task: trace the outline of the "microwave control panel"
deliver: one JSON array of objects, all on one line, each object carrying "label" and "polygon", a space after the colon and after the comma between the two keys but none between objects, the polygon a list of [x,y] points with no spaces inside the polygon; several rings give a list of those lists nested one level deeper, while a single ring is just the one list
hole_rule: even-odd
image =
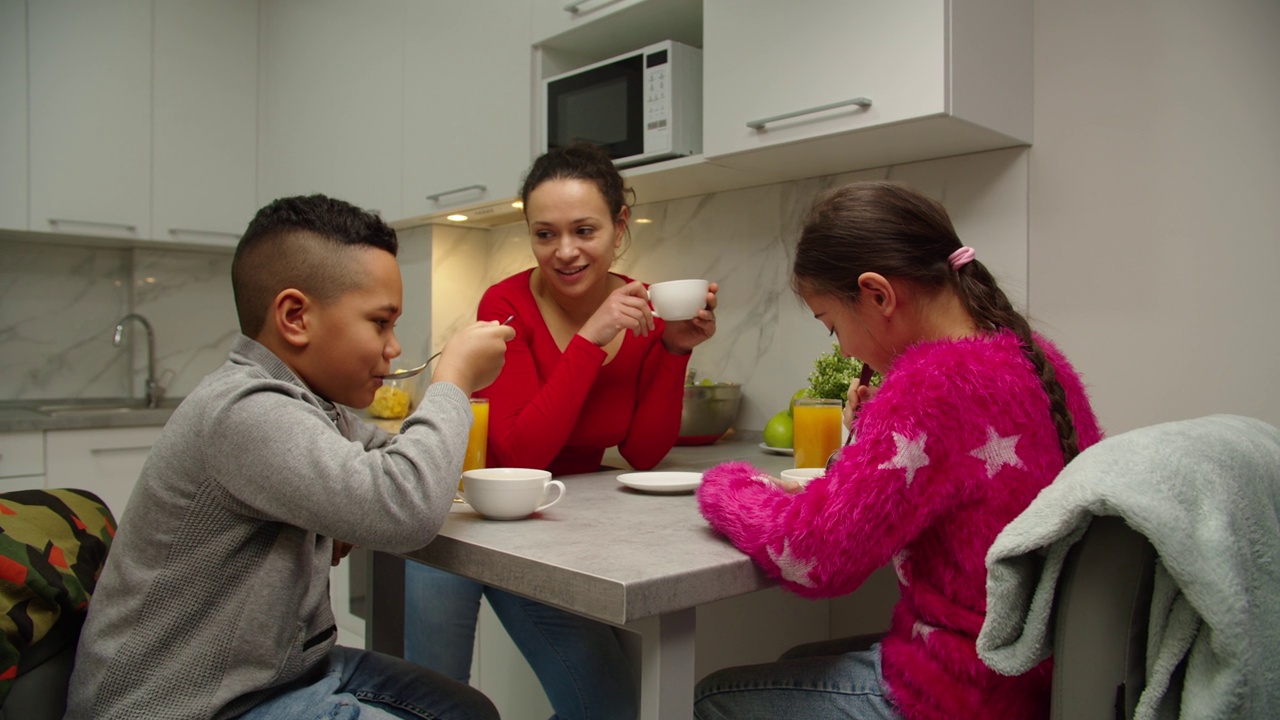
[{"label": "microwave control panel", "polygon": [[670,86],[672,79],[669,72],[670,66],[668,50],[664,49],[649,53],[645,56],[644,83],[645,110],[644,125],[644,147],[647,155],[656,152],[669,152],[671,148],[671,126]]}]

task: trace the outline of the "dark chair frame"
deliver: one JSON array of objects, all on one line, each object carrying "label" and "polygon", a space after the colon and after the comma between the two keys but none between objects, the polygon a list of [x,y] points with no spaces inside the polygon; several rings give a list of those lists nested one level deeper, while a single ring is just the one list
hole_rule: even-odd
[{"label": "dark chair frame", "polygon": [[1147,635],[1156,553],[1149,540],[1117,517],[1096,516],[1083,536],[1069,551],[1057,590],[1053,622],[1054,661],[1051,720],[1130,720],[1144,686]]}]

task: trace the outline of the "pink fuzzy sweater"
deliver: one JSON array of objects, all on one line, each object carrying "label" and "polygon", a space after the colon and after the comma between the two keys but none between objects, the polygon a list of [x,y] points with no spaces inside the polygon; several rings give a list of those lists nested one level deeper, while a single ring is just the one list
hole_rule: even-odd
[{"label": "pink fuzzy sweater", "polygon": [[[834,597],[854,591],[875,569],[891,562],[898,576],[901,595],[882,646],[882,671],[893,700],[908,720],[975,718],[1048,718],[1050,660],[1023,676],[1003,677],[990,670],[978,659],[974,646],[985,613],[985,556],[995,537],[1064,467],[1044,388],[1012,332],[1004,331],[979,338],[922,343],[901,354],[876,396],[859,410],[855,442],[845,449],[830,473],[793,495],[762,479],[764,473],[744,462],[725,463],[707,472],[697,495],[701,511],[710,524],[790,590],[808,597]],[[1079,377],[1057,349],[1038,336],[1066,392],[1082,451],[1102,435]]]}]

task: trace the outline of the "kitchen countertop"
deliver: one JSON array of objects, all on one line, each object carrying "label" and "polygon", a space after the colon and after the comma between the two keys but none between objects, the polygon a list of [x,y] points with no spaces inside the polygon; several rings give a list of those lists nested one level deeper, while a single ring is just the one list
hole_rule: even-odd
[{"label": "kitchen countertop", "polygon": [[164,426],[182,398],[165,399],[158,408],[147,408],[142,400],[130,398],[96,398],[92,399],[54,399],[11,401],[0,401],[0,433],[54,430],[119,428],[147,426]]},{"label": "kitchen countertop", "polygon": [[[164,399],[158,408],[147,408],[144,401],[130,398],[96,398],[92,399],[53,399],[10,401],[0,401],[0,433],[79,429],[93,429],[164,426],[183,398]],[[392,433],[398,433],[402,420],[374,420],[357,410],[358,415]]]}]

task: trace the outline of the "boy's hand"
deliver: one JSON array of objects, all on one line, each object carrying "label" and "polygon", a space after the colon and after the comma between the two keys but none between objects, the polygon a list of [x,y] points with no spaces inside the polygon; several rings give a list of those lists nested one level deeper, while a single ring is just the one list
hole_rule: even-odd
[{"label": "boy's hand", "polygon": [[348,555],[356,546],[342,541],[334,540],[332,550],[332,558],[331,565],[335,567],[339,565],[340,561]]},{"label": "boy's hand", "polygon": [[489,385],[496,379],[504,364],[506,343],[515,337],[515,328],[494,321],[474,323],[460,331],[446,343],[432,377],[432,383],[442,381],[454,383],[468,395]]}]

